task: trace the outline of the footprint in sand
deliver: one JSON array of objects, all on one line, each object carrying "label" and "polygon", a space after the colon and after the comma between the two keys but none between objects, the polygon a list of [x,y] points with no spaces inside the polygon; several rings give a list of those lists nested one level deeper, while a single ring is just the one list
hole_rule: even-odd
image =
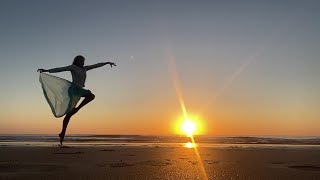
[{"label": "footprint in sand", "polygon": [[142,165],[155,166],[166,166],[171,165],[173,164],[173,160],[167,159],[163,160],[152,160],[140,162],[138,164]]},{"label": "footprint in sand", "polygon": [[123,156],[137,156],[134,154],[122,154],[124,155],[120,155]]},{"label": "footprint in sand", "polygon": [[135,165],[133,163],[123,162],[116,162],[114,163],[109,164],[109,166],[114,168],[117,167],[127,167]]},{"label": "footprint in sand", "polygon": [[320,171],[320,166],[306,165],[295,165],[291,166],[287,166],[290,168],[301,170],[310,171]]},{"label": "footprint in sand", "polygon": [[82,154],[85,152],[76,151],[78,152],[64,152],[52,153],[55,154]]},{"label": "footprint in sand", "polygon": [[127,162],[120,160],[120,161],[109,163],[111,164],[107,163],[97,164],[98,167],[109,167],[116,168],[123,167],[127,167],[135,165],[135,164],[131,162]]},{"label": "footprint in sand", "polygon": [[104,150],[100,150],[102,151],[113,152],[117,150],[112,149],[102,149]]},{"label": "footprint in sand", "polygon": [[118,163],[110,164],[110,167],[124,167],[133,166],[133,164],[128,164],[130,163],[121,162],[123,163]]},{"label": "footprint in sand", "polygon": [[203,160],[208,164],[216,164],[220,163],[220,161],[208,160]]},{"label": "footprint in sand", "polygon": [[181,157],[178,159],[185,160],[189,159],[190,158]]},{"label": "footprint in sand", "polygon": [[269,163],[272,163],[270,164],[280,165],[285,164],[285,162],[275,161],[273,161]]},{"label": "footprint in sand", "polygon": [[189,160],[188,162],[194,165],[195,165],[199,162],[195,161],[191,161]]}]

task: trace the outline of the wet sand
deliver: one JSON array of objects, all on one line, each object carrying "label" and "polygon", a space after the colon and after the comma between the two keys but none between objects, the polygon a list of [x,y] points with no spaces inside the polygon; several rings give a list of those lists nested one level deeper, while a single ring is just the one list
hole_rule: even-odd
[{"label": "wet sand", "polygon": [[0,179],[76,179],[207,179],[243,179],[243,180],[256,179],[320,179],[320,151],[316,149],[278,149],[256,148],[221,148],[199,147],[198,150],[200,156],[198,157],[194,149],[190,149],[182,147],[136,146],[87,146],[83,147],[79,146],[73,146],[61,148],[58,146],[50,147],[30,146],[0,146]]}]

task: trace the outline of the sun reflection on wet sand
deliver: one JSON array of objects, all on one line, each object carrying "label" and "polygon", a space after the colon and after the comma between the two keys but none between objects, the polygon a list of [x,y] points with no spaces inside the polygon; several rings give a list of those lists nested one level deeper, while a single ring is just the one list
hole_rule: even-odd
[{"label": "sun reflection on wet sand", "polygon": [[187,144],[186,142],[184,147],[188,148],[192,148],[196,147],[196,144],[191,142],[187,142]]}]

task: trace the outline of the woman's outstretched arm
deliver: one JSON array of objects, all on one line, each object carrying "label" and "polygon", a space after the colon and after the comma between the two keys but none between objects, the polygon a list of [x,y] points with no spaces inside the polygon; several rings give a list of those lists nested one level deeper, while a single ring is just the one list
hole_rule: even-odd
[{"label": "woman's outstretched arm", "polygon": [[105,62],[101,63],[98,63],[93,65],[89,65],[84,67],[86,71],[96,68],[98,68],[103,66],[107,64],[109,64],[112,68],[112,66],[116,66],[116,64],[112,62]]},{"label": "woman's outstretched arm", "polygon": [[73,65],[69,65],[69,66],[62,67],[50,69],[49,70],[43,69],[38,69],[37,71],[41,73],[44,72],[54,73],[66,71],[72,71],[73,69]]}]

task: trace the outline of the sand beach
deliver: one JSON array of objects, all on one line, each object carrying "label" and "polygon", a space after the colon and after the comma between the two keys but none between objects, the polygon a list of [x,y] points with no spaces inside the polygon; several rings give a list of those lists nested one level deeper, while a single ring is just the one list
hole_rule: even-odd
[{"label": "sand beach", "polygon": [[124,145],[102,146],[93,145],[85,146],[41,146],[29,145],[19,146],[3,145],[0,146],[0,179],[28,179],[32,180],[39,179],[104,179],[212,179],[239,179],[243,180],[256,179],[320,179],[320,152],[318,148],[255,148],[233,147],[222,148],[210,147],[197,147],[198,153],[192,148],[168,146],[148,146],[144,145],[138,146],[128,146]]}]

